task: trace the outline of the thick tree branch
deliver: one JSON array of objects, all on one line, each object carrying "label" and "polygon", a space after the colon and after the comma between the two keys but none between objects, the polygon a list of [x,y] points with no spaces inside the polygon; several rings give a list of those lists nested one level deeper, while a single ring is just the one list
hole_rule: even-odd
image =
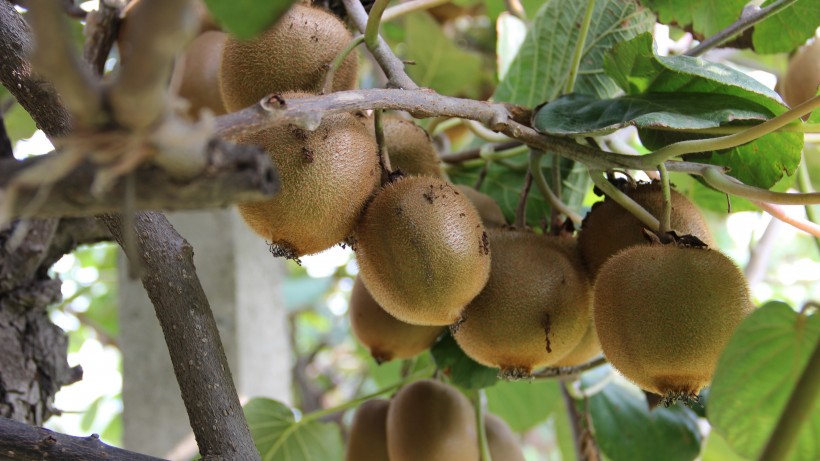
[{"label": "thick tree branch", "polygon": [[[131,261],[143,268],[142,282],[154,307],[162,328],[185,405],[203,459],[260,460],[252,439],[235,388],[213,315],[193,264],[193,248],[173,228],[162,213],[145,212],[135,215],[133,232],[136,248],[130,253],[139,255],[139,261]],[[121,246],[126,245],[123,218],[117,215],[105,215],[101,219]]]},{"label": "thick tree branch", "polygon": [[70,115],[60,102],[53,85],[34,76],[28,57],[33,47],[28,27],[11,2],[0,1],[0,70],[0,81],[32,117],[39,128],[51,136],[65,135],[70,129]]},{"label": "thick tree branch", "polygon": [[107,227],[96,219],[92,218],[64,218],[60,220],[59,225],[49,247],[48,252],[42,263],[42,267],[50,267],[64,255],[74,251],[79,245],[88,245],[108,241],[114,241]]},{"label": "thick tree branch", "polygon": [[141,1],[128,11],[121,35],[121,68],[109,93],[110,102],[116,119],[121,125],[134,130],[142,130],[157,122],[167,109],[169,96],[168,83],[171,74],[174,57],[180,52],[195,35],[199,28],[199,17],[192,0],[167,0],[160,2]]},{"label": "thick tree branch", "polygon": [[[269,198],[280,189],[280,181],[268,154],[254,146],[233,145],[222,141],[215,141],[209,144],[206,154],[207,164],[200,175],[184,181],[173,178],[163,169],[146,164],[131,173],[136,184],[135,208],[139,210],[174,210],[224,207],[236,202],[254,201]],[[104,194],[91,194],[97,171],[97,165],[86,162],[53,184],[19,190],[17,199],[11,209],[12,217],[36,217],[89,216],[107,212],[123,211],[126,189],[126,178],[122,177],[116,180]],[[4,188],[23,171],[49,160],[49,156],[57,156],[61,153],[54,153],[44,156],[31,158],[23,161],[10,160],[0,161],[0,188]]]},{"label": "thick tree branch", "polygon": [[98,75],[103,75],[105,64],[118,32],[120,23],[119,10],[109,5],[108,2],[102,1],[99,4],[99,9],[89,13],[86,19],[86,41],[83,54],[85,61],[89,63],[94,71]]},{"label": "thick tree branch", "polygon": [[58,459],[64,461],[162,461],[161,459],[128,451],[104,444],[100,441],[99,436],[94,435],[87,437],[75,437],[53,432],[47,429],[31,426],[5,418],[0,417],[0,434],[4,434],[0,439],[0,458],[24,461],[39,461],[49,459]]}]

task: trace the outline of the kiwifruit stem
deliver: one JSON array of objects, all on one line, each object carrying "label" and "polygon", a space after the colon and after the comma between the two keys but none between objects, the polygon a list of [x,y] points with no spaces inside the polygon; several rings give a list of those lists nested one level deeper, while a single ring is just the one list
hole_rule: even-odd
[{"label": "kiwifruit stem", "polygon": [[661,181],[661,188],[663,204],[663,208],[659,228],[659,232],[662,239],[671,229],[672,200],[671,197],[671,189],[668,172],[664,164],[662,163],[657,166]]},{"label": "kiwifruit stem", "polygon": [[660,221],[656,218],[644,208],[609,182],[600,170],[589,170],[590,176],[594,184],[610,198],[632,214],[637,218],[647,227],[652,231],[658,233],[660,226]]},{"label": "kiwifruit stem", "polygon": [[[802,193],[809,193],[813,192],[811,181],[804,153],[797,174],[797,182],[798,190]],[[816,208],[806,204],[805,209],[808,220],[817,224],[820,224],[820,217],[816,212]],[[814,241],[820,251],[820,238],[816,237]]]},{"label": "kiwifruit stem", "polygon": [[381,110],[374,111],[375,127],[375,133],[379,154],[379,160],[381,168],[381,185],[388,184],[391,171],[391,166],[387,146],[385,142],[383,124],[383,111]]},{"label": "kiwifruit stem", "polygon": [[360,44],[364,42],[364,35],[358,34],[350,40],[344,49],[343,48],[334,59],[329,68],[324,81],[322,89],[322,94],[327,94],[332,92],[333,82],[336,72],[342,65],[349,54]]},{"label": "kiwifruit stem", "polygon": [[608,363],[605,357],[601,356],[590,361],[573,367],[550,367],[531,374],[531,378],[540,379],[569,378],[577,376],[583,372],[588,370],[593,369]]},{"label": "kiwifruit stem", "polygon": [[573,56],[570,68],[570,73],[568,77],[564,91],[564,94],[568,94],[573,92],[576,79],[580,65],[584,52],[585,44],[588,33],[595,4],[595,0],[588,0],[584,18],[580,29]]},{"label": "kiwifruit stem", "polygon": [[526,209],[528,197],[532,185],[533,179],[532,171],[528,168],[524,181],[519,202],[516,209],[515,216],[515,227],[520,230],[524,230],[526,227]]},{"label": "kiwifruit stem", "polygon": [[[580,227],[582,217],[575,212],[561,201],[559,197],[551,190],[547,183],[540,165],[541,158],[545,152],[533,149],[530,154],[530,171],[534,173],[534,178],[536,185],[543,196],[547,198],[552,208],[568,217],[576,226]],[[553,158],[559,158],[557,155]],[[559,174],[559,182],[560,180],[560,172]],[[558,187],[560,190],[560,182]]]},{"label": "kiwifruit stem", "polygon": [[776,192],[744,184],[715,167],[704,166],[700,172],[706,183],[722,192],[746,198],[752,200],[770,203],[790,205],[801,205],[820,204],[820,193],[815,192],[799,193],[788,193]]},{"label": "kiwifruit stem", "polygon": [[379,45],[378,36],[379,38],[379,31],[382,15],[389,1],[390,0],[375,0],[375,1],[369,13],[367,24],[365,30],[365,42],[368,48],[374,51]]},{"label": "kiwifruit stem", "polygon": [[658,165],[672,158],[691,153],[707,152],[732,148],[755,140],[780,128],[804,116],[820,106],[820,96],[815,96],[792,109],[767,121],[737,133],[725,136],[714,138],[683,141],[671,144],[641,157],[642,165]]},{"label": "kiwifruit stem", "polygon": [[773,461],[787,459],[797,440],[801,428],[811,414],[815,407],[815,403],[820,393],[820,342],[818,342],[783,411],[774,430],[771,435],[758,461]]},{"label": "kiwifruit stem", "polygon": [[488,142],[495,143],[510,141],[512,139],[506,135],[491,130],[480,123],[473,120],[465,119],[461,119],[462,123],[476,136],[481,139]]},{"label": "kiwifruit stem", "polygon": [[486,432],[485,415],[485,405],[486,397],[484,389],[479,389],[470,391],[470,396],[475,410],[476,420],[476,425],[480,451],[480,461],[492,461],[491,453],[489,448],[489,444]]},{"label": "kiwifruit stem", "polygon": [[684,55],[691,56],[699,56],[711,49],[717,47],[756,24],[765,19],[776,14],[798,0],[779,0],[764,8],[759,9],[751,14],[747,14],[745,8],[738,20],[726,28],[700,43],[699,45],[687,51]]}]

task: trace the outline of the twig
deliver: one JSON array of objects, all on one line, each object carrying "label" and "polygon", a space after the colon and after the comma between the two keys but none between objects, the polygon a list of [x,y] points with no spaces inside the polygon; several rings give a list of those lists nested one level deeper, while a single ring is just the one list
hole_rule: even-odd
[{"label": "twig", "polygon": [[563,93],[566,94],[572,93],[584,51],[586,40],[589,30],[592,15],[595,5],[595,0],[588,0],[584,16],[581,25],[578,38],[575,47],[570,68],[570,72]]},{"label": "twig", "polygon": [[410,0],[412,1],[403,2],[386,9],[382,16],[382,22],[391,21],[409,13],[430,9],[449,2],[452,0]]},{"label": "twig", "polygon": [[332,92],[334,78],[337,71],[342,65],[349,54],[360,44],[364,41],[364,35],[359,34],[350,40],[346,47],[336,56],[330,66],[326,75],[322,89],[322,94],[327,94]]},{"label": "twig", "polygon": [[375,51],[380,46],[379,39],[379,30],[381,22],[381,18],[384,11],[388,4],[389,0],[375,0],[369,12],[364,34],[365,36],[365,42],[367,46],[371,51]]},{"label": "twig", "polygon": [[671,198],[671,187],[668,172],[664,164],[663,163],[658,165],[658,170],[661,180],[661,188],[663,203],[662,214],[660,218],[659,233],[662,239],[665,234],[671,230],[672,199]]},{"label": "twig", "polygon": [[87,437],[76,437],[58,433],[42,428],[32,426],[6,418],[0,418],[0,431],[3,435],[0,439],[0,455],[5,459],[11,459],[23,461],[40,461],[46,459],[59,459],[65,461],[162,461],[161,459],[107,445],[101,442],[97,433]]},{"label": "twig", "polygon": [[[798,169],[797,174],[797,182],[798,190],[802,193],[809,193],[814,192],[811,184],[811,180],[806,162],[805,151],[801,160],[801,164]],[[814,207],[810,205],[806,205],[805,210],[808,220],[816,224],[820,224],[820,218],[815,211]],[[814,241],[819,251],[820,249],[820,238],[815,238]]]},{"label": "twig", "polygon": [[717,47],[751,27],[767,18],[776,14],[795,3],[798,0],[779,0],[762,9],[757,6],[752,6],[753,10],[744,9],[739,19],[735,22],[701,43],[697,46],[687,51],[684,55],[691,56],[699,56],[711,49]]},{"label": "twig", "polygon": [[387,145],[385,141],[383,125],[383,111],[379,110],[376,110],[374,116],[375,133],[378,149],[379,161],[381,169],[381,184],[384,185],[389,181],[390,174],[392,170]]},{"label": "twig", "polygon": [[[478,148],[474,148],[455,153],[441,155],[440,160],[445,163],[452,164],[458,164],[470,160],[479,159],[484,151],[483,146]],[[492,150],[495,152],[499,152],[524,145],[520,141],[512,140],[492,145]]]},{"label": "twig", "polygon": [[820,193],[815,192],[807,193],[784,193],[771,191],[747,185],[719,170],[712,167],[704,166],[699,174],[701,175],[708,184],[716,189],[726,193],[743,197],[751,200],[771,203],[775,204],[794,205],[799,205],[816,204],[820,203]]},{"label": "twig", "polygon": [[[369,49],[378,63],[388,77],[389,86],[402,89],[418,89],[418,87],[405,72],[403,62],[395,56],[387,43],[380,37],[378,37],[378,46]],[[351,19],[353,20],[360,32],[364,33],[367,27],[368,17],[367,13],[359,0],[343,0],[344,5]]]},{"label": "twig", "polygon": [[533,176],[531,170],[528,169],[524,179],[524,183],[515,213],[515,227],[520,230],[526,229],[526,213],[527,203],[533,180]]},{"label": "twig", "polygon": [[820,391],[820,341],[815,347],[774,429],[758,461],[774,461],[787,459],[797,440],[801,427],[812,413]]},{"label": "twig", "polygon": [[[476,426],[478,437],[480,452],[480,457],[479,461],[493,461],[492,455],[490,450],[485,421],[485,409],[486,399],[484,389],[475,389],[470,392],[470,396],[473,404],[476,421]],[[502,460],[495,460],[498,461],[504,461]]]},{"label": "twig", "polygon": [[462,120],[463,124],[476,136],[481,139],[488,142],[499,143],[511,140],[508,136],[494,132],[495,131],[490,130],[478,122],[471,120]]},{"label": "twig", "polygon": [[530,155],[530,171],[534,173],[535,182],[540,192],[549,202],[552,208],[558,212],[567,216],[579,229],[583,218],[563,203],[550,188],[547,183],[540,165],[540,161],[543,155],[542,151],[533,150]]},{"label": "twig", "polygon": [[568,378],[577,376],[584,372],[599,367],[609,362],[603,357],[599,357],[588,362],[572,367],[555,367],[545,368],[532,374],[532,378]]},{"label": "twig", "polygon": [[659,220],[650,213],[642,206],[610,183],[604,176],[602,171],[596,171],[590,170],[589,173],[593,183],[611,199],[638,219],[644,225],[654,232],[659,232],[660,224]]},{"label": "twig", "polygon": [[108,2],[102,1],[99,4],[99,9],[89,13],[86,20],[86,40],[83,53],[85,60],[92,68],[97,75],[103,75],[106,62],[111,49],[116,39],[120,23],[120,17],[118,8],[110,6]]},{"label": "twig", "polygon": [[788,224],[798,229],[808,233],[816,238],[820,238],[820,225],[814,223],[810,221],[794,218],[790,216],[780,207],[775,204],[752,200],[752,202],[757,206],[775,218]]}]

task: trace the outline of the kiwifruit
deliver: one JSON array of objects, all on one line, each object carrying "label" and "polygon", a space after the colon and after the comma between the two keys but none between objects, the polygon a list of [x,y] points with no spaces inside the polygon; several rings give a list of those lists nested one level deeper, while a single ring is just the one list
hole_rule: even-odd
[{"label": "kiwifruit", "polygon": [[587,362],[602,353],[600,342],[597,336],[597,332],[594,326],[594,322],[591,321],[584,335],[578,345],[566,356],[553,365],[555,367],[570,367],[580,365]]},{"label": "kiwifruit", "polygon": [[[608,197],[602,202],[597,202],[584,219],[578,238],[579,250],[587,268],[594,279],[602,264],[610,257],[622,249],[634,245],[649,244],[643,233],[645,226],[634,216]],[[713,240],[707,224],[696,206],[682,194],[672,190],[671,195],[672,208],[671,227],[679,235],[694,235],[709,246],[713,246]],[[663,197],[660,183],[639,183],[636,188],[627,190],[627,195],[656,217],[660,217],[663,210]]]},{"label": "kiwifruit", "polygon": [[406,176],[385,185],[368,206],[355,232],[355,248],[361,276],[369,292],[383,309],[401,321],[417,325],[449,325],[458,320],[464,307],[481,291],[488,278],[490,269],[490,250],[485,231],[477,212],[467,198],[444,180],[425,176]]},{"label": "kiwifruit", "polygon": [[602,266],[595,284],[594,305],[594,320],[604,355],[618,371],[644,389],[669,398],[694,398],[702,387],[710,382],[720,354],[738,324],[753,308],[744,276],[735,264],[720,252],[708,249],[679,247],[675,244],[632,246],[619,252]]},{"label": "kiwifruit", "polygon": [[454,337],[464,352],[479,363],[501,369],[500,375],[510,378],[529,376],[533,369],[555,364],[575,348],[583,336],[590,321],[592,297],[590,283],[577,255],[573,239],[541,235],[526,231],[490,228],[488,232],[490,244],[493,249],[492,267],[489,280],[482,291],[465,309],[463,319],[454,330]]},{"label": "kiwifruit", "polygon": [[420,380],[407,385],[396,394],[390,405],[387,418],[387,438],[389,458],[392,461],[475,461],[479,459],[479,449],[474,410],[469,400],[455,388],[432,380]]},{"label": "kiwifruit", "polygon": [[351,425],[346,450],[345,461],[389,461],[387,445],[387,417],[390,401],[382,399],[373,399],[365,402],[358,407]]},{"label": "kiwifruit", "polygon": [[524,461],[525,459],[521,449],[519,440],[506,422],[502,418],[490,413],[486,413],[484,418],[485,430],[492,461]]},{"label": "kiwifruit", "polygon": [[221,63],[222,49],[228,36],[226,33],[218,31],[208,31],[201,34],[192,41],[185,50],[181,66],[175,69],[175,77],[180,79],[179,95],[190,102],[188,112],[195,119],[203,108],[208,108],[216,115],[221,115],[227,112],[223,102],[219,87],[219,71]]},{"label": "kiwifruit", "polygon": [[415,356],[428,349],[442,332],[444,327],[440,326],[421,326],[408,324],[397,319],[386,312],[372,297],[358,276],[352,290],[349,307],[349,315],[352,331],[362,344],[368,347],[374,359],[380,363],[395,359],[405,359]]},{"label": "kiwifruit", "polygon": [[[224,46],[221,71],[221,89],[226,108],[231,113],[256,103],[267,94],[294,91],[317,93],[321,90],[330,64],[341,50],[348,44],[352,37],[342,22],[335,15],[320,9],[295,3],[275,25],[251,40],[241,40],[230,36]],[[348,90],[356,87],[358,64],[355,53],[350,53],[334,76],[332,91]]]},{"label": "kiwifruit", "polygon": [[471,187],[464,185],[456,185],[457,190],[466,196],[476,208],[485,226],[490,227],[499,227],[507,224],[503,212],[497,202],[490,196],[482,193]]},{"label": "kiwifruit", "polygon": [[429,134],[422,128],[411,121],[395,115],[390,115],[383,118],[383,129],[387,151],[390,159],[391,169],[399,169],[407,175],[426,175],[436,177],[441,177],[440,160]]},{"label": "kiwifruit", "polygon": [[820,38],[815,38],[812,43],[801,48],[790,61],[784,78],[782,82],[781,93],[785,101],[789,106],[794,107],[816,95],[820,84]]},{"label": "kiwifruit", "polygon": [[[362,113],[339,113],[325,115],[316,131],[308,131],[291,125],[275,127],[240,137],[236,142],[260,145],[272,156],[281,177],[282,189],[273,199],[257,202],[240,203],[237,208],[249,226],[273,245],[274,254],[291,257],[315,253],[329,248],[350,235],[365,203],[378,185],[380,178],[377,147],[373,127],[373,120]],[[302,93],[284,94],[284,100],[306,96]]]}]

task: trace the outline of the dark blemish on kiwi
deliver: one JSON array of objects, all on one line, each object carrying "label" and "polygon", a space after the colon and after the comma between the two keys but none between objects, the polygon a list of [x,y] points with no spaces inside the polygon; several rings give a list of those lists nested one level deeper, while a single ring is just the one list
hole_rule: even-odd
[{"label": "dark blemish on kiwi", "polygon": [[551,346],[551,342],[549,336],[551,327],[551,323],[549,314],[545,312],[542,324],[545,333],[546,349],[547,354],[552,352]]},{"label": "dark blemish on kiwi", "polygon": [[461,213],[460,211],[459,216],[462,218],[466,217],[466,213],[462,212]]},{"label": "dark blemish on kiwi", "polygon": [[310,149],[306,147],[302,147],[302,156],[304,160],[308,163],[312,163],[314,159],[314,152]]},{"label": "dark blemish on kiwi", "polygon": [[291,134],[296,138],[303,141],[307,140],[308,136],[305,130],[296,126],[292,124],[288,124],[288,128]]},{"label": "dark blemish on kiwi", "polygon": [[395,211],[397,216],[401,216],[403,213],[403,209],[400,207],[396,207]]},{"label": "dark blemish on kiwi", "polygon": [[486,255],[490,254],[489,253],[489,240],[486,231],[483,231],[482,234],[479,244],[479,254]]},{"label": "dark blemish on kiwi", "polygon": [[435,186],[431,185],[428,192],[423,193],[423,197],[431,204],[433,204],[436,197],[434,191],[434,187]]}]

